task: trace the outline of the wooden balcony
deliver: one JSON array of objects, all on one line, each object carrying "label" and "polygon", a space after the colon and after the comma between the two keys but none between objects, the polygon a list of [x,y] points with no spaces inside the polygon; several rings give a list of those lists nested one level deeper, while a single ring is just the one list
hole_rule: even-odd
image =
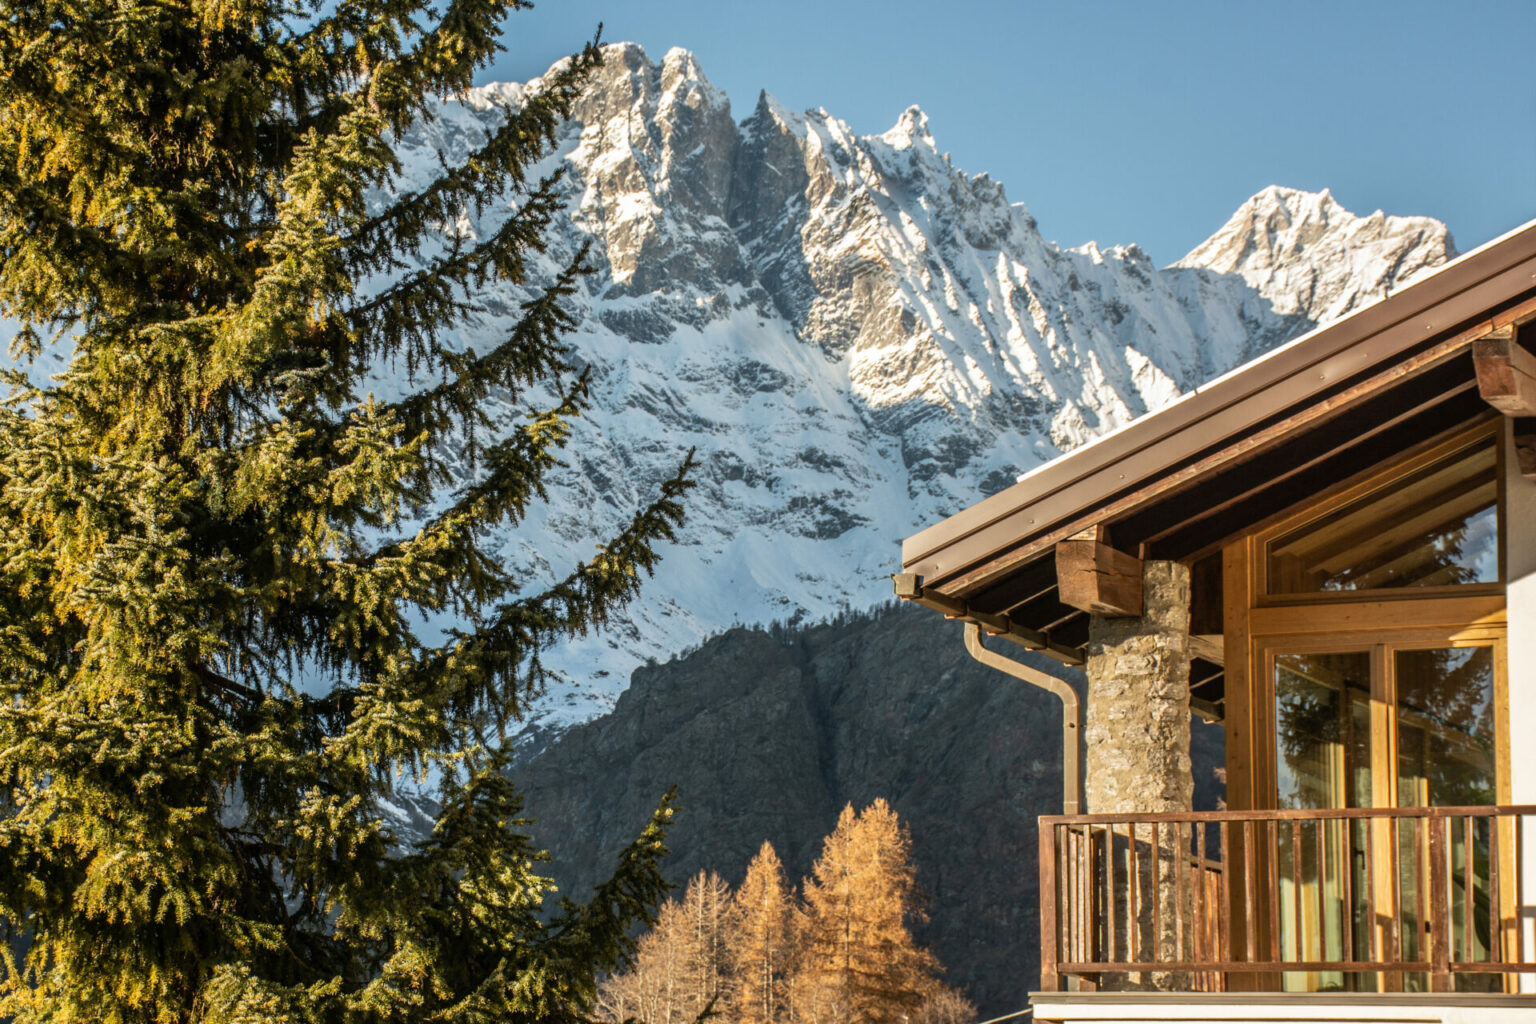
[{"label": "wooden balcony", "polygon": [[1513,974],[1536,971],[1536,943],[1524,933],[1534,911],[1519,870],[1536,806],[1238,811],[1175,814],[1055,816],[1040,818],[1041,990],[1064,991],[1070,978],[1078,989],[1144,984],[1181,990],[1507,991]]}]

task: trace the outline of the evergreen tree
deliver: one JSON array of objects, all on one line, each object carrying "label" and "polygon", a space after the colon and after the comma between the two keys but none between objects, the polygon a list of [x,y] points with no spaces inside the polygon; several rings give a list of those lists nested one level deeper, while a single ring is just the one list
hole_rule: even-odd
[{"label": "evergreen tree", "polygon": [[[463,163],[421,189],[391,194],[392,137],[429,114],[435,97],[463,89],[495,53],[502,19],[520,0],[78,0],[0,0],[0,312],[19,326],[11,350],[24,361],[53,339],[73,348],[68,370],[43,387],[13,373],[0,416],[0,786],[10,810],[0,825],[0,913],[24,954],[5,951],[0,1012],[20,1022],[576,1021],[663,889],[657,870],[664,808],[591,901],[542,912],[548,889],[492,741],[546,680],[540,650],[601,624],[634,594],[679,520],[683,472],[592,558],[546,588],[525,590],[490,554],[490,537],[525,516],[586,398],[561,344],[583,255],[541,290],[526,279],[558,201],[558,180],[527,177],[599,56],[592,46],[563,66]],[[496,277],[531,289],[517,325],[484,352],[455,349],[449,328],[472,312],[475,289]],[[443,778],[442,813],[426,843],[402,852],[379,807],[399,773]],[[482,241],[447,236],[438,227],[510,195],[515,209]],[[530,409],[522,427],[498,433],[482,408],[492,391]],[[396,401],[373,401],[368,374],[394,371],[410,382]],[[454,616],[459,627],[444,639],[422,632],[421,615]]]},{"label": "evergreen tree", "polygon": [[786,981],[793,945],[793,909],[785,881],[781,862],[771,844],[766,841],[749,865],[744,879],[734,898],[728,949],[733,979],[732,997],[729,1003],[732,1019],[738,1024],[779,1024],[783,1020]]},{"label": "evergreen tree", "polygon": [[796,1019],[827,1024],[897,1024],[914,1013],[934,987],[935,959],[915,944],[907,924],[922,917],[916,898],[909,834],[884,799],[879,799],[856,816],[851,805],[846,806],[804,885],[805,912],[801,925],[796,975],[792,984]]}]

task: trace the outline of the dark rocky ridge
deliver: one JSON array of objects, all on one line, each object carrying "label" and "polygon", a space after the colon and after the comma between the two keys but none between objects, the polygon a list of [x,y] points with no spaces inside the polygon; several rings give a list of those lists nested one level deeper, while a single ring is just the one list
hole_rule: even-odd
[{"label": "dark rocky ridge", "polygon": [[[558,842],[551,872],[566,892],[579,897],[609,871],[619,849],[637,832],[667,787],[677,784],[681,811],[670,839],[669,878],[679,884],[700,869],[716,869],[735,885],[763,839],[771,839],[795,879],[805,875],[842,807],[885,796],[911,828],[920,886],[927,895],[930,919],[918,933],[947,967],[946,980],[967,990],[985,1016],[1020,1009],[1039,980],[1035,816],[1060,811],[1060,710],[1053,698],[973,663],[962,647],[960,626],[922,609],[888,609],[871,616],[794,631],[732,630],[677,661],[639,669],[611,714],[571,729],[516,769],[530,812]],[[1195,723],[1197,803],[1211,807],[1221,794],[1211,765],[1220,763],[1221,731]]]}]

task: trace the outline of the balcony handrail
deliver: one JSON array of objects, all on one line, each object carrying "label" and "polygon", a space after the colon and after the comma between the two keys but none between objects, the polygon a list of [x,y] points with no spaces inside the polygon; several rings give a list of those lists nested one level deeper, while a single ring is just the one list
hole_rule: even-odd
[{"label": "balcony handrail", "polygon": [[1435,818],[1517,816],[1536,816],[1536,804],[1486,805],[1374,808],[1264,809],[1188,812],[1129,812],[1039,816],[1037,820],[1041,827],[1065,824],[1122,824],[1132,821],[1139,823],[1207,823],[1220,821],[1350,819],[1381,818]]},{"label": "balcony handrail", "polygon": [[1093,985],[1100,975],[1184,975],[1192,987],[1223,990],[1228,974],[1332,973],[1401,979],[1419,973],[1438,991],[1450,988],[1454,976],[1536,973],[1535,945],[1524,935],[1531,910],[1523,881],[1527,819],[1536,819],[1536,804],[1443,807],[1278,809],[1194,812],[1053,815],[1040,818],[1042,989],[1052,991],[1069,975]]}]

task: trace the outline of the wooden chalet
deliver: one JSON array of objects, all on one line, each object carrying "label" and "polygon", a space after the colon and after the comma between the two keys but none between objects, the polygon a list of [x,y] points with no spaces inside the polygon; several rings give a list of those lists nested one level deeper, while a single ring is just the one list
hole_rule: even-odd
[{"label": "wooden chalet", "polygon": [[[1031,1000],[1037,1021],[1255,1020],[1536,1021],[1536,563],[1536,221],[1341,321],[1320,328],[1051,463],[904,541],[897,594],[963,622],[973,655],[1062,697],[1067,813],[1040,819],[1041,981]],[[1225,730],[1226,809],[1192,810],[1187,746],[1191,711]],[[1072,687],[1004,655],[1013,646],[1087,669],[1082,705]]]}]

